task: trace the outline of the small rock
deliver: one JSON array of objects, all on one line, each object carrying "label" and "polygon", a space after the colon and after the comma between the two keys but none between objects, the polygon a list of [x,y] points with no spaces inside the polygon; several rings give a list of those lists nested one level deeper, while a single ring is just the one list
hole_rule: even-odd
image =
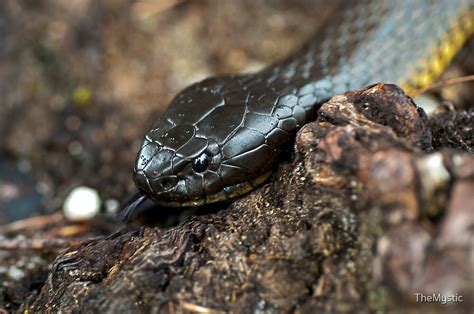
[{"label": "small rock", "polygon": [[418,106],[422,108],[424,110],[428,117],[431,117],[438,113],[446,111],[446,108],[442,106],[441,102],[433,96],[429,94],[422,94],[418,96],[414,99],[414,100]]},{"label": "small rock", "polygon": [[8,270],[8,275],[11,279],[16,280],[21,280],[24,276],[25,275],[23,271],[19,268],[15,266],[11,266]]},{"label": "small rock", "polygon": [[105,201],[105,209],[108,214],[117,214],[120,208],[120,204],[116,199],[110,198]]},{"label": "small rock", "polygon": [[63,208],[64,214],[68,219],[73,220],[85,220],[93,218],[99,211],[101,205],[101,201],[97,191],[88,187],[81,186],[72,190],[65,200]]}]

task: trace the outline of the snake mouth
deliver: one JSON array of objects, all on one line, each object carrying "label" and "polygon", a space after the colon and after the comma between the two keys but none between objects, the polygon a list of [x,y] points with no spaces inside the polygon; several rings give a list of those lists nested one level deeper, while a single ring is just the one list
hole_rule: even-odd
[{"label": "snake mouth", "polygon": [[176,207],[196,207],[219,202],[224,201],[231,200],[238,197],[248,193],[266,181],[271,175],[271,171],[260,176],[253,180],[248,182],[240,183],[230,186],[226,187],[221,191],[211,195],[208,195],[204,198],[189,201],[181,202],[169,202],[156,200],[157,204],[161,206]]}]

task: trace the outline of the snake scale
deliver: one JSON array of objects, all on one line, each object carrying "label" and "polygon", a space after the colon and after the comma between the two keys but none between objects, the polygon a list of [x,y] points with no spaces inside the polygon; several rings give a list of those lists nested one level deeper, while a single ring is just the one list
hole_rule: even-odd
[{"label": "snake scale", "polygon": [[125,216],[129,215],[147,198],[165,206],[177,207],[196,206],[230,199],[248,192],[268,178],[285,144],[302,125],[315,119],[319,106],[331,97],[349,90],[359,89],[376,82],[386,82],[398,84],[408,92],[431,83],[444,69],[474,30],[474,0],[382,0],[376,1],[343,1],[336,11],[301,48],[289,57],[256,73],[243,75],[228,75],[207,79],[186,88],[173,99],[164,115],[154,124],[145,136],[134,167],[134,182],[140,191],[124,209]]}]

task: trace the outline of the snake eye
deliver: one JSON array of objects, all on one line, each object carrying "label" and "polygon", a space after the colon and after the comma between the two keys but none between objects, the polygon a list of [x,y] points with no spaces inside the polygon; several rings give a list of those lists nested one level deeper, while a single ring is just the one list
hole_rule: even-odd
[{"label": "snake eye", "polygon": [[193,164],[192,165],[193,169],[197,172],[202,172],[206,170],[209,166],[211,162],[211,157],[206,154],[203,154],[193,160]]}]

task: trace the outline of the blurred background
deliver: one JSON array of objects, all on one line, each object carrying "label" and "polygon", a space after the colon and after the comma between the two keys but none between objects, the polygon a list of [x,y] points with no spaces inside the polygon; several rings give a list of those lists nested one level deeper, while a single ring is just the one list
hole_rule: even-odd
[{"label": "blurred background", "polygon": [[146,0],[136,1],[114,0],[103,1],[89,0],[1,0],[0,8],[0,225],[19,219],[60,210],[67,194],[80,185],[93,188],[110,212],[116,211],[125,200],[135,192],[131,177],[131,171],[138,148],[147,129],[163,111],[172,97],[185,86],[217,73],[254,71],[285,56],[301,43],[317,26],[320,21],[313,16],[324,16],[328,4],[306,0],[239,1],[203,0]]}]

